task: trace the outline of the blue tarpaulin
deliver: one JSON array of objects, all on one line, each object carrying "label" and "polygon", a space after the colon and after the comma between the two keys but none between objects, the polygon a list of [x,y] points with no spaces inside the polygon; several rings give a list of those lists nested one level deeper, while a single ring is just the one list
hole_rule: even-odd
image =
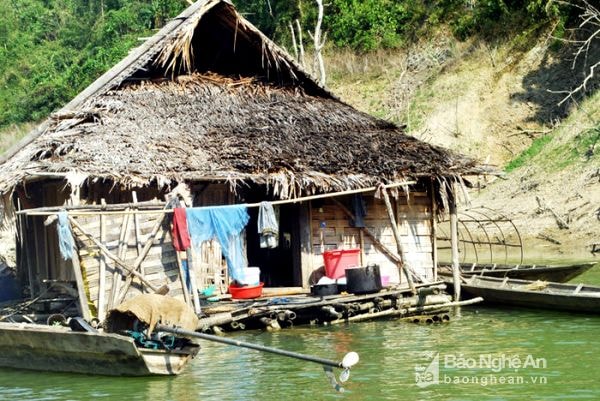
[{"label": "blue tarpaulin", "polygon": [[223,255],[227,262],[230,277],[239,282],[244,278],[243,270],[246,266],[246,259],[243,253],[242,239],[240,233],[248,223],[249,217],[246,206],[240,205],[227,206],[192,208],[186,209],[188,228],[189,233],[191,237],[193,246],[199,247],[202,242],[215,238],[218,240],[221,246]]}]

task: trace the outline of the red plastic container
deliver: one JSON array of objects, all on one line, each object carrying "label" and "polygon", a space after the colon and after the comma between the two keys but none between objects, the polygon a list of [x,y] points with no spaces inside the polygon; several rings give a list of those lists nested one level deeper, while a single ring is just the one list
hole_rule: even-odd
[{"label": "red plastic container", "polygon": [[229,292],[233,299],[248,299],[257,298],[262,295],[262,289],[265,283],[261,282],[259,285],[253,286],[238,286],[234,284],[230,284],[229,288]]},{"label": "red plastic container", "polygon": [[345,277],[345,272],[346,268],[359,266],[359,259],[360,249],[353,249],[341,250],[327,250],[323,252],[324,263],[325,267],[326,276],[332,279],[335,279]]}]

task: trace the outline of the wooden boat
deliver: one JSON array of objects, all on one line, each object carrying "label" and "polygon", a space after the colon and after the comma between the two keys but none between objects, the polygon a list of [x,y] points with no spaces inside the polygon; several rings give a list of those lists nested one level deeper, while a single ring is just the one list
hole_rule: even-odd
[{"label": "wooden boat", "polygon": [[[560,283],[564,283],[578,276],[592,268],[598,262],[589,262],[580,264],[564,265],[515,265],[493,264],[460,263],[461,276],[466,277],[474,275],[492,277],[506,277],[525,280],[541,280]],[[440,263],[438,273],[442,276],[448,277],[452,275],[451,263]]]},{"label": "wooden boat", "polygon": [[600,313],[600,287],[593,286],[545,282],[481,276],[470,276],[461,286],[462,294],[472,297],[483,297],[486,303],[504,304],[525,307],[591,313]]},{"label": "wooden boat", "polygon": [[95,332],[86,332],[74,331],[69,327],[24,323],[10,323],[0,322],[0,366],[5,367],[47,371],[80,373],[119,376],[175,375],[180,373],[191,359],[195,357],[199,350],[199,345],[188,341],[182,347],[171,349],[161,349],[143,348],[137,345],[134,338],[118,334]]}]

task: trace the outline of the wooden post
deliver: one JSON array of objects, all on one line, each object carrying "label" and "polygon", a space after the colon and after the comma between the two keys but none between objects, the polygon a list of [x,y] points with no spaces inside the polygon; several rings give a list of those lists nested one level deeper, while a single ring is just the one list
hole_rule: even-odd
[{"label": "wooden post", "polygon": [[179,251],[175,250],[178,268],[181,282],[182,286],[182,291],[184,299],[184,300],[188,306],[192,306],[192,305],[189,292],[187,285],[185,272],[183,268],[183,264],[180,253]]},{"label": "wooden post", "polygon": [[401,243],[401,238],[393,211],[392,206],[385,188],[381,188],[381,192],[392,228],[393,233],[397,246],[398,255],[399,255],[402,261],[402,269],[407,279],[410,288],[413,293],[416,294],[416,289],[410,273],[406,265],[406,260],[403,251]]},{"label": "wooden post", "polygon": [[193,244],[186,250],[187,254],[187,264],[190,277],[192,293],[192,298],[194,302],[194,309],[196,314],[200,314],[201,312],[199,297],[195,272],[194,265],[194,256],[195,258],[194,250],[194,246]]},{"label": "wooden post", "polygon": [[[106,295],[105,296],[106,288],[106,258],[101,252],[100,257],[99,275],[98,312],[98,318],[100,322],[104,321],[106,313],[106,299],[105,301]],[[100,213],[100,242],[104,245],[106,242],[106,216],[102,213]],[[104,198],[101,199],[101,204],[105,205],[106,203]]]},{"label": "wooden post", "polygon": [[[21,216],[17,214],[17,220],[19,223],[19,233],[20,256],[26,260],[27,279],[30,293],[30,297],[32,300],[35,296],[33,269],[30,247],[31,241],[26,241],[25,233],[29,232],[28,225],[31,226],[33,218],[28,218],[28,215]],[[17,210],[21,211],[22,207],[20,198],[17,197]],[[23,260],[18,259],[19,267],[25,266]]]},{"label": "wooden post", "polygon": [[360,265],[364,267],[366,264],[365,247],[364,236],[364,232],[365,231],[360,228],[359,229],[359,236],[360,256]]},{"label": "wooden post", "polygon": [[461,290],[460,273],[458,247],[458,221],[456,199],[453,187],[449,199],[450,226],[451,242],[451,248],[452,270],[453,275],[454,297],[455,302],[460,300]]},{"label": "wooden post", "polygon": [[[138,209],[136,207],[136,212],[134,215],[134,225],[136,244],[137,248],[137,252],[138,258],[142,253],[141,235],[140,228],[139,215],[137,212]],[[138,200],[136,191],[132,191],[132,199],[134,204],[138,204]],[[139,265],[140,273],[145,277],[145,270],[143,265]],[[142,294],[144,291],[143,282],[141,288]]]},{"label": "wooden post", "polygon": [[438,279],[438,263],[437,240],[437,204],[436,200],[435,187],[433,179],[432,179],[430,184],[431,212],[431,232],[432,248],[433,270],[433,280],[435,283]]},{"label": "wooden post", "polygon": [[85,320],[90,321],[92,316],[89,308],[87,296],[85,292],[85,284],[83,278],[79,257],[77,248],[74,246],[73,252],[71,260],[72,266],[76,281],[78,295],[79,301],[79,310],[82,316]]},{"label": "wooden post", "polygon": [[[109,296],[107,309],[111,309],[115,306],[116,298],[117,298],[121,280],[121,275],[119,270],[115,267],[112,278],[110,295]],[[125,214],[122,221],[117,251],[117,255],[120,256],[121,251],[121,247],[124,240],[129,219],[130,214]],[[129,211],[129,207],[124,210]]]},{"label": "wooden post", "polygon": [[309,288],[309,278],[313,268],[312,237],[312,210],[311,201],[299,205],[300,233],[300,279],[302,288]]}]

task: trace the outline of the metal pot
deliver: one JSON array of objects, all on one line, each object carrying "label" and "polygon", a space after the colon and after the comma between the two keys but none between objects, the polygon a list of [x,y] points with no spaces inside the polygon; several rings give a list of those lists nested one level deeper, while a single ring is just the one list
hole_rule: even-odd
[{"label": "metal pot", "polygon": [[346,269],[347,292],[355,294],[361,294],[374,293],[379,291],[382,289],[379,265],[370,265],[366,267],[352,268]]}]

